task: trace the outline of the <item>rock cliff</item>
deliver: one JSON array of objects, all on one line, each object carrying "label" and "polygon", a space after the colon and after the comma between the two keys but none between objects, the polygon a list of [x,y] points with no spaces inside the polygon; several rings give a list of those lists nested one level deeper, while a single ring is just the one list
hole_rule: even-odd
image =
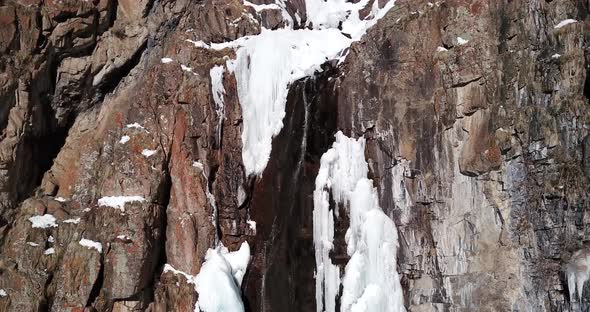
[{"label": "rock cliff", "polygon": [[[397,0],[392,8],[346,51],[342,62],[327,60],[319,70],[289,84],[281,130],[272,140],[272,150],[262,174],[249,175],[242,158],[244,117],[240,100],[240,84],[230,67],[237,54],[231,47],[214,48],[210,43],[225,43],[287,26],[297,29],[310,28],[307,0],[243,2],[236,0],[104,0],[82,1],[0,0],[0,289],[0,311],[193,311],[199,297],[192,277],[200,272],[208,249],[221,243],[232,251],[249,242],[252,258],[240,284],[245,311],[314,311],[316,307],[313,213],[313,193],[322,155],[331,147],[337,130],[352,138],[365,137],[369,177],[376,187],[380,208],[396,223],[399,239],[397,265],[407,311],[577,311],[590,309],[590,293],[586,292],[582,302],[570,302],[564,264],[590,240],[590,105],[589,2],[581,0],[453,0],[439,1]],[[344,237],[350,222],[345,215],[335,220],[332,262],[343,269],[349,258]],[[360,13],[362,19],[374,15],[371,7],[384,8],[388,2],[371,0]]]}]

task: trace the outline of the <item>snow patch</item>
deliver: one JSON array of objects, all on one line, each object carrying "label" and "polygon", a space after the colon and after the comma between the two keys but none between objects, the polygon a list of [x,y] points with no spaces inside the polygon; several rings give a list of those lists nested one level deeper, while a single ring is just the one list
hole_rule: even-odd
[{"label": "snow patch", "polygon": [[0,289],[0,297],[6,297],[8,295],[6,291],[4,289]]},{"label": "snow patch", "polygon": [[35,228],[42,228],[57,227],[56,219],[53,215],[49,214],[45,214],[41,216],[34,216],[29,218],[28,220],[32,223],[32,227]]},{"label": "snow patch", "polygon": [[55,253],[55,249],[52,247],[50,248],[49,248],[44,251],[44,255],[50,255]]},{"label": "snow patch", "polygon": [[256,222],[252,220],[248,219],[246,222],[251,230],[255,233],[256,233]]},{"label": "snow patch", "polygon": [[134,129],[138,129],[143,130],[149,133],[149,131],[145,130],[147,129],[138,123],[136,122],[131,124],[126,125],[126,128]]},{"label": "snow patch", "polygon": [[98,205],[102,207],[103,206],[110,207],[121,210],[123,213],[125,210],[125,204],[131,202],[143,202],[146,200],[141,196],[105,196],[107,197],[103,197],[98,200]]},{"label": "snow patch", "polygon": [[440,46],[438,47],[437,47],[436,51],[439,52],[445,52],[449,50],[441,46]]},{"label": "snow patch", "polygon": [[560,22],[556,25],[553,27],[556,29],[558,29],[570,24],[578,22],[577,20],[573,19],[566,19]]},{"label": "snow patch", "polygon": [[37,243],[31,242],[27,242],[26,244],[33,247],[37,247],[40,245]]},{"label": "snow patch", "polygon": [[378,1],[374,1],[369,15],[364,19],[360,20],[360,11],[366,8],[369,2],[368,0],[362,0],[356,3],[348,2],[344,0],[305,0],[307,16],[307,26],[313,26],[314,29],[336,29],[341,26],[343,33],[349,34],[354,41],[358,41],[365,34],[368,29],[376,24],[395,4],[395,0],[391,0],[386,3],[383,8],[379,8]]},{"label": "snow patch", "polygon": [[130,237],[126,235],[119,235],[115,238],[122,240],[130,240]]},{"label": "snow patch", "polygon": [[85,247],[89,249],[94,249],[98,251],[100,253],[102,253],[102,244],[99,242],[93,241],[88,239],[82,238],[79,242],[80,245]]},{"label": "snow patch", "polygon": [[199,161],[194,161],[192,164],[192,166],[201,170],[203,170],[203,168],[204,168],[202,163]]},{"label": "snow patch", "polygon": [[67,219],[63,221],[63,223],[74,224],[78,224],[81,220],[81,218],[77,218],[73,219]]},{"label": "snow patch", "polygon": [[126,135],[124,135],[124,137],[123,135],[119,141],[120,144],[124,144],[128,142],[130,139],[130,137]]},{"label": "snow patch", "polygon": [[561,55],[557,53],[555,54],[554,54],[550,57],[553,59],[557,59],[561,57]]},{"label": "snow patch", "polygon": [[60,202],[65,202],[68,200],[62,197],[55,197],[54,200]]},{"label": "snow patch", "polygon": [[173,62],[173,59],[166,57],[161,59],[161,63],[166,64]]},{"label": "snow patch", "polygon": [[47,242],[52,243],[56,242],[55,241],[55,238],[51,235],[50,235],[47,240]]},{"label": "snow patch", "polygon": [[[169,264],[165,264],[163,269],[163,273],[171,272],[172,273],[176,275],[180,275],[184,276],[189,284],[195,284],[195,280],[194,282],[195,277],[184,272],[176,269],[171,265]],[[198,310],[194,310],[196,311],[198,312]]]},{"label": "snow patch", "polygon": [[274,3],[268,4],[260,4],[260,5],[252,3],[246,0],[245,0],[243,4],[246,6],[253,7],[256,12],[260,12],[264,10],[281,10],[281,7]]},{"label": "snow patch", "polygon": [[461,37],[457,37],[457,41],[458,45],[464,45],[468,43],[470,41],[468,40],[467,40]]},{"label": "snow patch", "polygon": [[209,249],[206,254],[204,262],[199,273],[195,276],[194,280],[196,285],[195,288],[199,295],[199,299],[197,305],[200,310],[206,312],[231,311],[239,312],[244,310],[244,306],[242,301],[240,288],[242,280],[250,259],[250,248],[248,243],[244,241],[238,251],[230,252],[222,245],[214,249]]},{"label": "snow patch", "polygon": [[157,153],[157,150],[144,149],[141,154],[147,158],[151,157],[152,156]]},{"label": "snow patch", "polygon": [[341,311],[365,311],[400,312],[404,311],[402,290],[397,269],[396,257],[398,244],[397,230],[392,220],[384,214],[379,205],[377,193],[370,180],[366,178],[368,171],[368,166],[364,156],[365,142],[364,138],[355,139],[349,138],[338,131],[334,145],[321,158],[314,194],[313,231],[316,260],[316,293],[317,311],[335,312],[335,298],[339,294],[340,282],[339,268],[332,263],[329,254],[333,248],[334,230],[334,217],[338,217],[338,211],[331,210],[329,205],[330,193],[336,203],[346,207],[350,222],[350,226],[346,233],[347,253],[350,257],[342,279]]}]

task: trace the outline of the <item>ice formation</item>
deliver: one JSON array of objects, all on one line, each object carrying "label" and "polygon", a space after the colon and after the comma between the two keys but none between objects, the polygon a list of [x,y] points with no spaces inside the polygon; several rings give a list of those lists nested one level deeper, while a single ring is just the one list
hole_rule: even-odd
[{"label": "ice formation", "polygon": [[223,121],[225,118],[224,100],[225,90],[223,83],[224,66],[217,65],[210,69],[211,86],[213,98],[214,100],[216,113],[218,118],[217,138],[216,138],[218,145],[221,139],[221,134]]},{"label": "ice formation", "polygon": [[[397,231],[394,223],[382,210],[379,205],[376,191],[372,184],[372,180],[367,179],[368,167],[364,157],[365,140],[361,137],[357,140],[345,136],[342,132],[337,132],[334,145],[322,156],[314,193],[313,231],[316,261],[316,293],[317,311],[335,312],[335,298],[339,294],[340,282],[343,287],[341,298],[341,311],[392,312],[404,312],[403,295],[396,266],[396,258],[398,243]],[[333,248],[334,230],[334,217],[338,217],[339,213],[330,208],[329,202],[330,194],[336,203],[345,206],[351,224],[346,233],[347,253],[350,257],[345,269],[341,283],[339,268],[332,263],[328,253]]]},{"label": "ice formation", "polygon": [[575,252],[566,267],[566,272],[568,283],[568,288],[569,292],[570,302],[574,302],[575,295],[577,289],[578,299],[580,303],[582,301],[582,297],[584,285],[590,278],[590,249],[582,249]]},{"label": "ice formation", "polygon": [[205,257],[205,261],[202,266],[199,273],[195,276],[189,274],[175,269],[169,264],[165,264],[163,272],[170,272],[184,276],[189,284],[195,284],[195,289],[199,295],[198,301],[195,307],[195,312],[213,312],[228,311],[237,312],[244,311],[244,306],[241,297],[240,287],[250,259],[250,248],[248,242],[243,242],[237,251],[231,252],[221,244],[216,248],[208,250]]},{"label": "ice formation", "polygon": [[194,279],[196,291],[199,293],[198,308],[204,312],[233,311],[244,311],[244,306],[241,297],[240,286],[250,259],[250,248],[247,242],[244,242],[238,251],[233,252],[229,252],[227,248],[220,246],[214,249],[209,249],[206,254],[205,260],[198,275]]},{"label": "ice formation", "polygon": [[236,49],[236,60],[229,62],[228,71],[234,72],[237,83],[239,100],[243,116],[242,145],[242,158],[247,175],[261,175],[266,166],[271,152],[272,138],[278,134],[282,128],[289,85],[299,79],[321,70],[320,65],[330,60],[344,60],[343,51],[356,41],[394,6],[395,0],[388,1],[383,8],[378,8],[378,1],[374,2],[369,15],[364,19],[360,19],[359,11],[368,6],[369,0],[363,0],[357,3],[350,3],[343,0],[306,0],[308,26],[313,26],[312,29],[292,29],[292,20],[286,11],[284,1],[278,0],[272,5],[257,6],[245,1],[245,5],[254,6],[255,10],[280,9],[286,24],[285,28],[274,30],[263,29],[259,35],[241,37],[230,42],[208,44],[202,41],[187,40],[199,48],[219,50],[227,48]]}]

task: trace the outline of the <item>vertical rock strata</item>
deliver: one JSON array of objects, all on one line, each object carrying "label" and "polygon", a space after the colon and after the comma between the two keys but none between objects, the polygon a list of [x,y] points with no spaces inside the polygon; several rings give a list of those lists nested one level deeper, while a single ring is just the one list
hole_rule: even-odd
[{"label": "vertical rock strata", "polygon": [[[313,194],[322,156],[333,144],[337,130],[351,138],[364,137],[368,176],[378,194],[378,205],[396,225],[399,238],[397,265],[407,311],[576,311],[589,309],[588,289],[580,302],[570,302],[568,284],[562,266],[590,239],[588,207],[590,167],[588,54],[588,3],[584,1],[429,1],[401,0],[349,50],[344,62],[326,62],[315,75],[297,80],[289,86],[281,131],[274,137],[267,165],[259,175],[247,175],[242,158],[242,133],[244,123],[236,78],[228,61],[237,57],[232,49],[199,48],[190,42],[221,43],[289,25],[298,28],[317,26],[307,22],[306,0],[245,5],[239,1],[145,0],[50,1],[0,0],[0,288],[0,311],[193,311],[198,298],[192,277],[199,273],[207,252],[218,240],[232,252],[248,241],[251,251],[250,265],[240,284],[245,311],[312,311],[316,310]],[[345,235],[351,221],[343,215],[335,219],[333,247],[328,256],[342,273],[349,260]],[[123,204],[100,204],[99,198],[135,198]],[[56,223],[33,223],[30,217],[52,215]],[[360,14],[369,17],[373,2]],[[331,209],[342,209],[330,198]]]}]

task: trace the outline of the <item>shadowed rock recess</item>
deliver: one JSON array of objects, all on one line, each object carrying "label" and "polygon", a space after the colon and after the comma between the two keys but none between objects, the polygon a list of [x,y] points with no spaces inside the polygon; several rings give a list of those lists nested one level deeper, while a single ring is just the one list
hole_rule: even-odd
[{"label": "shadowed rock recess", "polygon": [[[237,53],[234,47],[215,48],[207,43],[226,43],[288,26],[294,29],[313,28],[307,19],[310,0],[259,1],[221,0],[0,0],[0,311],[199,311],[195,278],[203,266],[208,249],[221,245],[234,252],[246,241],[252,254],[244,277],[238,282],[245,311],[316,311],[316,259],[314,245],[314,190],[322,156],[332,146],[337,130],[352,138],[364,137],[368,175],[377,191],[379,207],[396,225],[398,233],[397,265],[406,311],[589,311],[590,288],[571,302],[565,268],[573,253],[590,245],[590,27],[588,0],[439,0],[397,0],[392,8],[337,60],[328,60],[314,72],[289,84],[282,130],[272,139],[272,151],[262,174],[249,175],[242,158],[242,131],[246,122],[240,101],[241,85],[231,67]],[[345,238],[351,220],[333,198],[329,205],[341,215],[335,219],[331,261],[343,272],[350,259]],[[386,8],[387,0],[369,0],[360,17],[372,16],[371,8]],[[342,293],[334,298],[339,312]]]}]

